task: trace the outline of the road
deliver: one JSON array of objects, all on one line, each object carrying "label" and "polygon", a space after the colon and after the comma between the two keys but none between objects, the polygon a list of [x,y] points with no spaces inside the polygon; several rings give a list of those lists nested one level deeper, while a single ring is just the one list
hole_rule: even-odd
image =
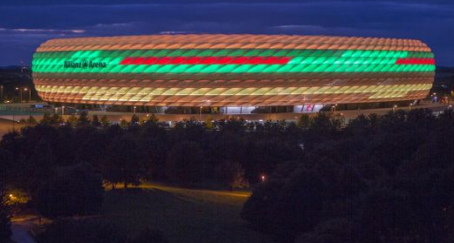
[{"label": "road", "polygon": [[197,189],[193,189],[185,188],[170,186],[161,185],[149,183],[144,183],[139,187],[146,189],[156,189],[173,193],[185,195],[197,195],[201,197],[208,196],[215,196],[228,197],[239,198],[240,200],[244,200],[251,196],[249,191],[223,191],[215,190]]},{"label": "road", "polygon": [[20,218],[13,218],[12,221],[12,234],[13,232],[11,239],[12,240],[16,243],[36,243],[29,233],[33,226],[33,225],[37,224],[37,218],[35,217],[22,217]]},{"label": "road", "polygon": [[[212,114],[154,114],[160,121],[167,122],[173,122],[192,119],[204,121],[209,117],[214,120],[224,119],[230,117],[241,118],[247,121],[253,121],[280,120],[293,121],[298,120],[302,113],[272,113],[268,114],[264,113],[262,114],[238,114],[234,115]],[[12,120],[28,119],[29,115],[25,116],[0,115],[0,138],[5,134],[14,129],[19,130],[22,127],[27,125],[16,122],[15,124]],[[335,114],[344,116],[346,122],[357,117],[360,114],[368,115],[374,113],[379,115],[383,115],[393,110],[393,108],[384,108],[382,109],[350,110],[342,111],[336,111]],[[101,116],[106,115],[111,122],[118,123],[124,119],[128,121],[131,119],[132,113],[120,112],[89,111],[89,116],[96,115]],[[413,109],[420,109],[422,108],[431,109],[434,113],[442,111],[448,107],[448,104],[443,104],[426,102],[422,102],[421,105],[413,107]],[[147,113],[136,113],[142,119],[147,119]],[[398,107],[399,110],[409,110],[411,107]],[[34,118],[41,121],[42,115],[39,115]],[[64,119],[67,119],[69,116],[65,114]],[[309,113],[309,115],[315,115],[318,113]]]},{"label": "road", "polygon": [[12,230],[13,234],[11,238],[15,243],[35,243],[34,239],[29,235],[27,227],[21,224],[13,224],[12,226]]},{"label": "road", "polygon": [[[204,121],[209,117],[214,120],[224,119],[230,117],[241,118],[247,121],[259,121],[274,120],[272,121],[280,120],[293,121],[298,120],[302,113],[290,113],[268,113],[240,114],[234,114],[230,115],[222,114],[155,114],[159,121],[172,122],[193,119]],[[393,108],[381,108],[379,109],[349,110],[343,111],[336,111],[335,113],[343,116],[347,121],[356,117],[361,114],[368,115],[374,113],[380,115],[384,115],[393,110]],[[101,116],[106,115],[111,122],[119,122],[123,119],[129,121],[133,113],[118,112],[89,111],[89,115],[95,115]],[[446,104],[422,102],[420,105],[412,107],[397,107],[396,110],[423,109],[421,108],[430,109],[434,112],[439,112],[444,110],[449,106]],[[136,113],[142,119],[147,119],[147,113]],[[313,116],[318,113],[306,113]]]}]

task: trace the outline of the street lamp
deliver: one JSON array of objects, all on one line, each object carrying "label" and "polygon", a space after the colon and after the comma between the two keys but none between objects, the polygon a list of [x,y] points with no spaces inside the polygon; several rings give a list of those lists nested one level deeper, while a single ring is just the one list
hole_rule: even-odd
[{"label": "street lamp", "polygon": [[136,112],[136,108],[138,107],[134,106],[133,109],[134,109],[133,111],[134,115]]},{"label": "street lamp", "polygon": [[394,105],[393,108],[393,113],[394,113],[397,107],[397,105]]},{"label": "street lamp", "polygon": [[202,115],[202,110],[203,106],[200,106],[200,112],[199,117],[199,121],[202,121],[201,117]]},{"label": "street lamp", "polygon": [[20,103],[22,103],[22,89],[18,87],[16,87],[15,90],[19,92],[20,99]]},{"label": "street lamp", "polygon": [[266,178],[266,176],[265,175],[261,175],[261,177],[260,178],[262,183],[265,182]]},{"label": "street lamp", "polygon": [[24,90],[22,91],[28,91],[29,99],[28,97],[28,102],[31,102],[31,89],[30,89],[27,87],[26,87],[22,89]]},{"label": "street lamp", "polygon": [[333,105],[332,108],[332,113],[334,113],[338,104],[337,103]]}]

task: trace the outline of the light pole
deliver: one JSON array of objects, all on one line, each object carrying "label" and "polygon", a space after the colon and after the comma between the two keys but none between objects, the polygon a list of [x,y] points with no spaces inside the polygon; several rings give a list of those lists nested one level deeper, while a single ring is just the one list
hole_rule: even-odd
[{"label": "light pole", "polygon": [[23,88],[23,91],[28,91],[28,97],[29,95],[28,99],[28,102],[31,102],[31,89],[30,89],[27,87]]},{"label": "light pole", "polygon": [[134,106],[133,108],[133,112],[135,115],[136,112],[136,108],[138,107]]},{"label": "light pole", "polygon": [[338,104],[337,103],[333,105],[332,108],[332,113],[335,113],[336,108]]},{"label": "light pole", "polygon": [[15,90],[19,92],[20,99],[20,103],[22,103],[22,88],[18,87],[16,87]]},{"label": "light pole", "polygon": [[202,121],[201,116],[202,118],[202,108],[204,107],[200,106],[200,112],[199,117],[199,121]]}]

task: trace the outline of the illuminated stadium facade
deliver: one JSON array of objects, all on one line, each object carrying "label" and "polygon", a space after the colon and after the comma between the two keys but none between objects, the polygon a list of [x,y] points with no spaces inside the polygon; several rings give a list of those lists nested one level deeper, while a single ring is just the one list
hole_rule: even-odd
[{"label": "illuminated stadium facade", "polygon": [[268,35],[152,35],[143,36],[58,39],[47,41],[38,48],[33,59],[33,76],[36,89],[43,100],[51,102],[108,105],[183,107],[195,107],[202,106],[225,107],[289,106],[298,107],[331,104],[368,103],[415,100],[424,99],[433,85],[435,65],[434,56],[427,45],[417,40],[312,36]]}]

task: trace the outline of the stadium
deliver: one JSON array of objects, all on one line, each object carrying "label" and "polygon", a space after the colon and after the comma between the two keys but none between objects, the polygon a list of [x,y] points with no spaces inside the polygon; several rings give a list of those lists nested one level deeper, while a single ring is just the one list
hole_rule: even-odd
[{"label": "stadium", "polygon": [[435,61],[430,48],[421,41],[404,39],[279,35],[230,35],[187,34],[183,35],[161,35],[57,39],[46,41],[37,49],[32,62],[34,84],[41,98],[49,102],[69,104],[88,104],[112,106],[197,107],[216,107],[226,113],[239,107],[247,112],[253,112],[256,107],[291,106],[294,112],[307,112],[316,111],[326,105],[410,101],[424,99],[428,94],[434,81]]}]

